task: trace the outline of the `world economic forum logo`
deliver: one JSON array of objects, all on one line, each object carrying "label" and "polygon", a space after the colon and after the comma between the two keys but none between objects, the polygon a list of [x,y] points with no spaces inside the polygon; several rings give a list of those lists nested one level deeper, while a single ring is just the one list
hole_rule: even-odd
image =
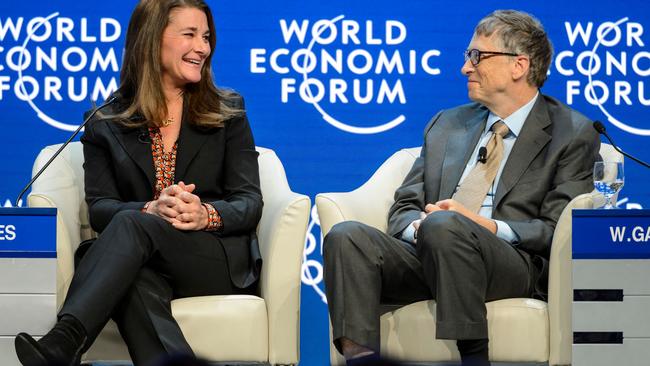
[{"label": "world economic forum logo", "polygon": [[597,108],[611,124],[622,130],[635,135],[650,136],[650,126],[646,126],[639,116],[647,116],[650,103],[650,85],[646,85],[647,78],[650,74],[650,52],[646,51],[646,39],[643,24],[632,21],[627,17],[614,21],[609,21],[598,24],[591,22],[564,22],[569,49],[558,51],[554,61],[554,69],[560,74],[567,77],[566,84],[566,100],[569,105],[574,104],[578,98]]},{"label": "world economic forum logo", "polygon": [[28,19],[23,17],[14,17],[0,18],[0,100],[7,105],[7,98],[27,103],[40,120],[58,129],[69,131],[76,129],[83,111],[90,109],[92,102],[106,99],[117,87],[117,75],[121,58],[121,46],[116,50],[116,45],[121,35],[121,25],[116,19],[105,17],[97,18],[87,17],[73,18],[62,16],[58,11],[47,16]]},{"label": "world economic forum logo", "polygon": [[327,299],[324,291],[323,284],[324,276],[322,260],[323,250],[323,236],[320,227],[320,223],[316,205],[314,205],[311,210],[310,218],[307,231],[301,271],[301,280],[303,284],[312,288],[314,292],[318,295],[323,303],[327,303]]},{"label": "world economic forum logo", "polygon": [[[377,107],[385,105],[406,105],[408,96],[404,79],[417,74],[432,76],[440,75],[441,71],[437,64],[441,52],[436,49],[409,49],[407,44],[408,28],[402,21],[388,19],[384,21],[348,19],[343,14],[331,19],[320,19],[313,21],[306,19],[280,19],[278,23],[283,46],[273,49],[253,47],[250,51],[250,72],[254,74],[271,74],[280,76],[278,97],[283,104],[296,101],[310,104],[320,115],[324,121],[341,130],[356,134],[376,134],[392,129],[405,121],[407,117],[393,108],[377,114]],[[353,106],[354,110],[336,113],[341,105]]]}]

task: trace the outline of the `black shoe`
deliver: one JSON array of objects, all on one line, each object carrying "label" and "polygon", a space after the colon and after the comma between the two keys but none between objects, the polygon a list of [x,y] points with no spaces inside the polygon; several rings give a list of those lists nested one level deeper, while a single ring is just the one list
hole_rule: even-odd
[{"label": "black shoe", "polygon": [[458,348],[461,358],[462,366],[490,366],[488,346],[488,339],[470,339],[468,340],[458,340],[457,343]]},{"label": "black shoe", "polygon": [[373,352],[373,353],[363,356],[355,358],[350,359],[346,359],[346,366],[368,366],[383,365],[382,361],[378,352]]},{"label": "black shoe", "polygon": [[78,366],[87,338],[85,330],[79,321],[72,316],[64,315],[49,332],[38,341],[26,333],[21,333],[16,336],[15,343],[16,353],[20,362],[25,366]]}]

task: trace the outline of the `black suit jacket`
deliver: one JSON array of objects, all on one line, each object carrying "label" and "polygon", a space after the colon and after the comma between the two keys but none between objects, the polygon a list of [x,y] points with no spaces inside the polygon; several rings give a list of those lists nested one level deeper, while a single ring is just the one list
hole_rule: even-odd
[{"label": "black suit jacket", "polygon": [[[220,238],[227,257],[231,279],[237,287],[244,288],[255,282],[259,275],[261,259],[255,231],[261,215],[263,204],[259,183],[258,155],[247,118],[243,115],[226,121],[224,127],[205,130],[198,128],[183,119],[178,140],[176,167],[174,181],[196,184],[195,194],[216,208],[223,220],[223,231],[212,233]],[[81,139],[84,151],[85,190],[91,225],[95,231],[100,232],[105,228],[116,213],[123,210],[139,210],[154,197],[155,174],[151,146],[147,129],[126,127],[112,118],[96,117],[87,127]],[[104,115],[113,115],[126,107],[126,101],[119,97]],[[242,97],[235,96],[232,103],[236,107],[244,109]]]},{"label": "black suit jacket", "polygon": [[[593,190],[592,176],[593,164],[598,158],[600,140],[588,119],[555,99],[540,93],[522,128],[505,165],[497,187],[493,205],[492,218],[506,222],[519,237],[518,247],[531,255],[541,274],[537,281],[536,291],[539,297],[545,297],[548,272],[548,264],[553,233],[561,212],[571,199],[580,194]],[[438,113],[427,126],[421,156],[417,159],[402,185],[395,193],[395,202],[390,210],[388,233],[399,238],[403,230],[413,221],[420,218],[420,214],[426,204],[451,198],[485,126],[489,112],[486,108],[476,102]]]}]

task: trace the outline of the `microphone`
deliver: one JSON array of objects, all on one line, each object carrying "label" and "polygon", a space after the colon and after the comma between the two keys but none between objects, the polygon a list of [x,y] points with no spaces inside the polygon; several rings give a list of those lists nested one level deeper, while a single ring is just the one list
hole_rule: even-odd
[{"label": "microphone", "polygon": [[611,144],[615,150],[643,166],[647,168],[650,168],[649,164],[641,160],[636,158],[629,154],[621,150],[614,142],[608,134],[604,125],[599,121],[594,121],[593,124],[594,129],[600,134],[606,137]]},{"label": "microphone", "polygon": [[63,150],[89,121],[98,111],[108,106],[114,102],[118,97],[112,96],[100,106],[95,108],[84,120],[74,132],[62,145],[44,165],[34,176],[29,182],[22,190],[16,199],[14,206],[17,208],[22,197],[25,193],[32,185],[36,180],[49,166],[52,162]]},{"label": "microphone", "polygon": [[143,130],[143,131],[140,132],[138,136],[138,142],[145,144],[147,144],[151,143],[151,139],[149,134],[148,131]]},{"label": "microphone", "polygon": [[487,160],[487,148],[484,146],[483,146],[479,148],[478,155],[478,162],[485,164]]}]

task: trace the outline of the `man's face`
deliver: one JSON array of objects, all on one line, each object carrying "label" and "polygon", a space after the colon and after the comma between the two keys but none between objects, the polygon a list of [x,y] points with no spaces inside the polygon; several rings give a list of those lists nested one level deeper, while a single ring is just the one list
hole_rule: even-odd
[{"label": "man's face", "polygon": [[[513,82],[512,72],[514,62],[512,57],[501,55],[481,55],[479,64],[474,66],[470,60],[465,61],[461,70],[468,80],[467,85],[469,98],[490,108],[498,102],[500,96],[505,96],[508,88]],[[480,51],[505,52],[511,51],[500,48],[496,33],[494,33],[489,37],[478,35],[474,35],[467,50],[476,49]]]}]

